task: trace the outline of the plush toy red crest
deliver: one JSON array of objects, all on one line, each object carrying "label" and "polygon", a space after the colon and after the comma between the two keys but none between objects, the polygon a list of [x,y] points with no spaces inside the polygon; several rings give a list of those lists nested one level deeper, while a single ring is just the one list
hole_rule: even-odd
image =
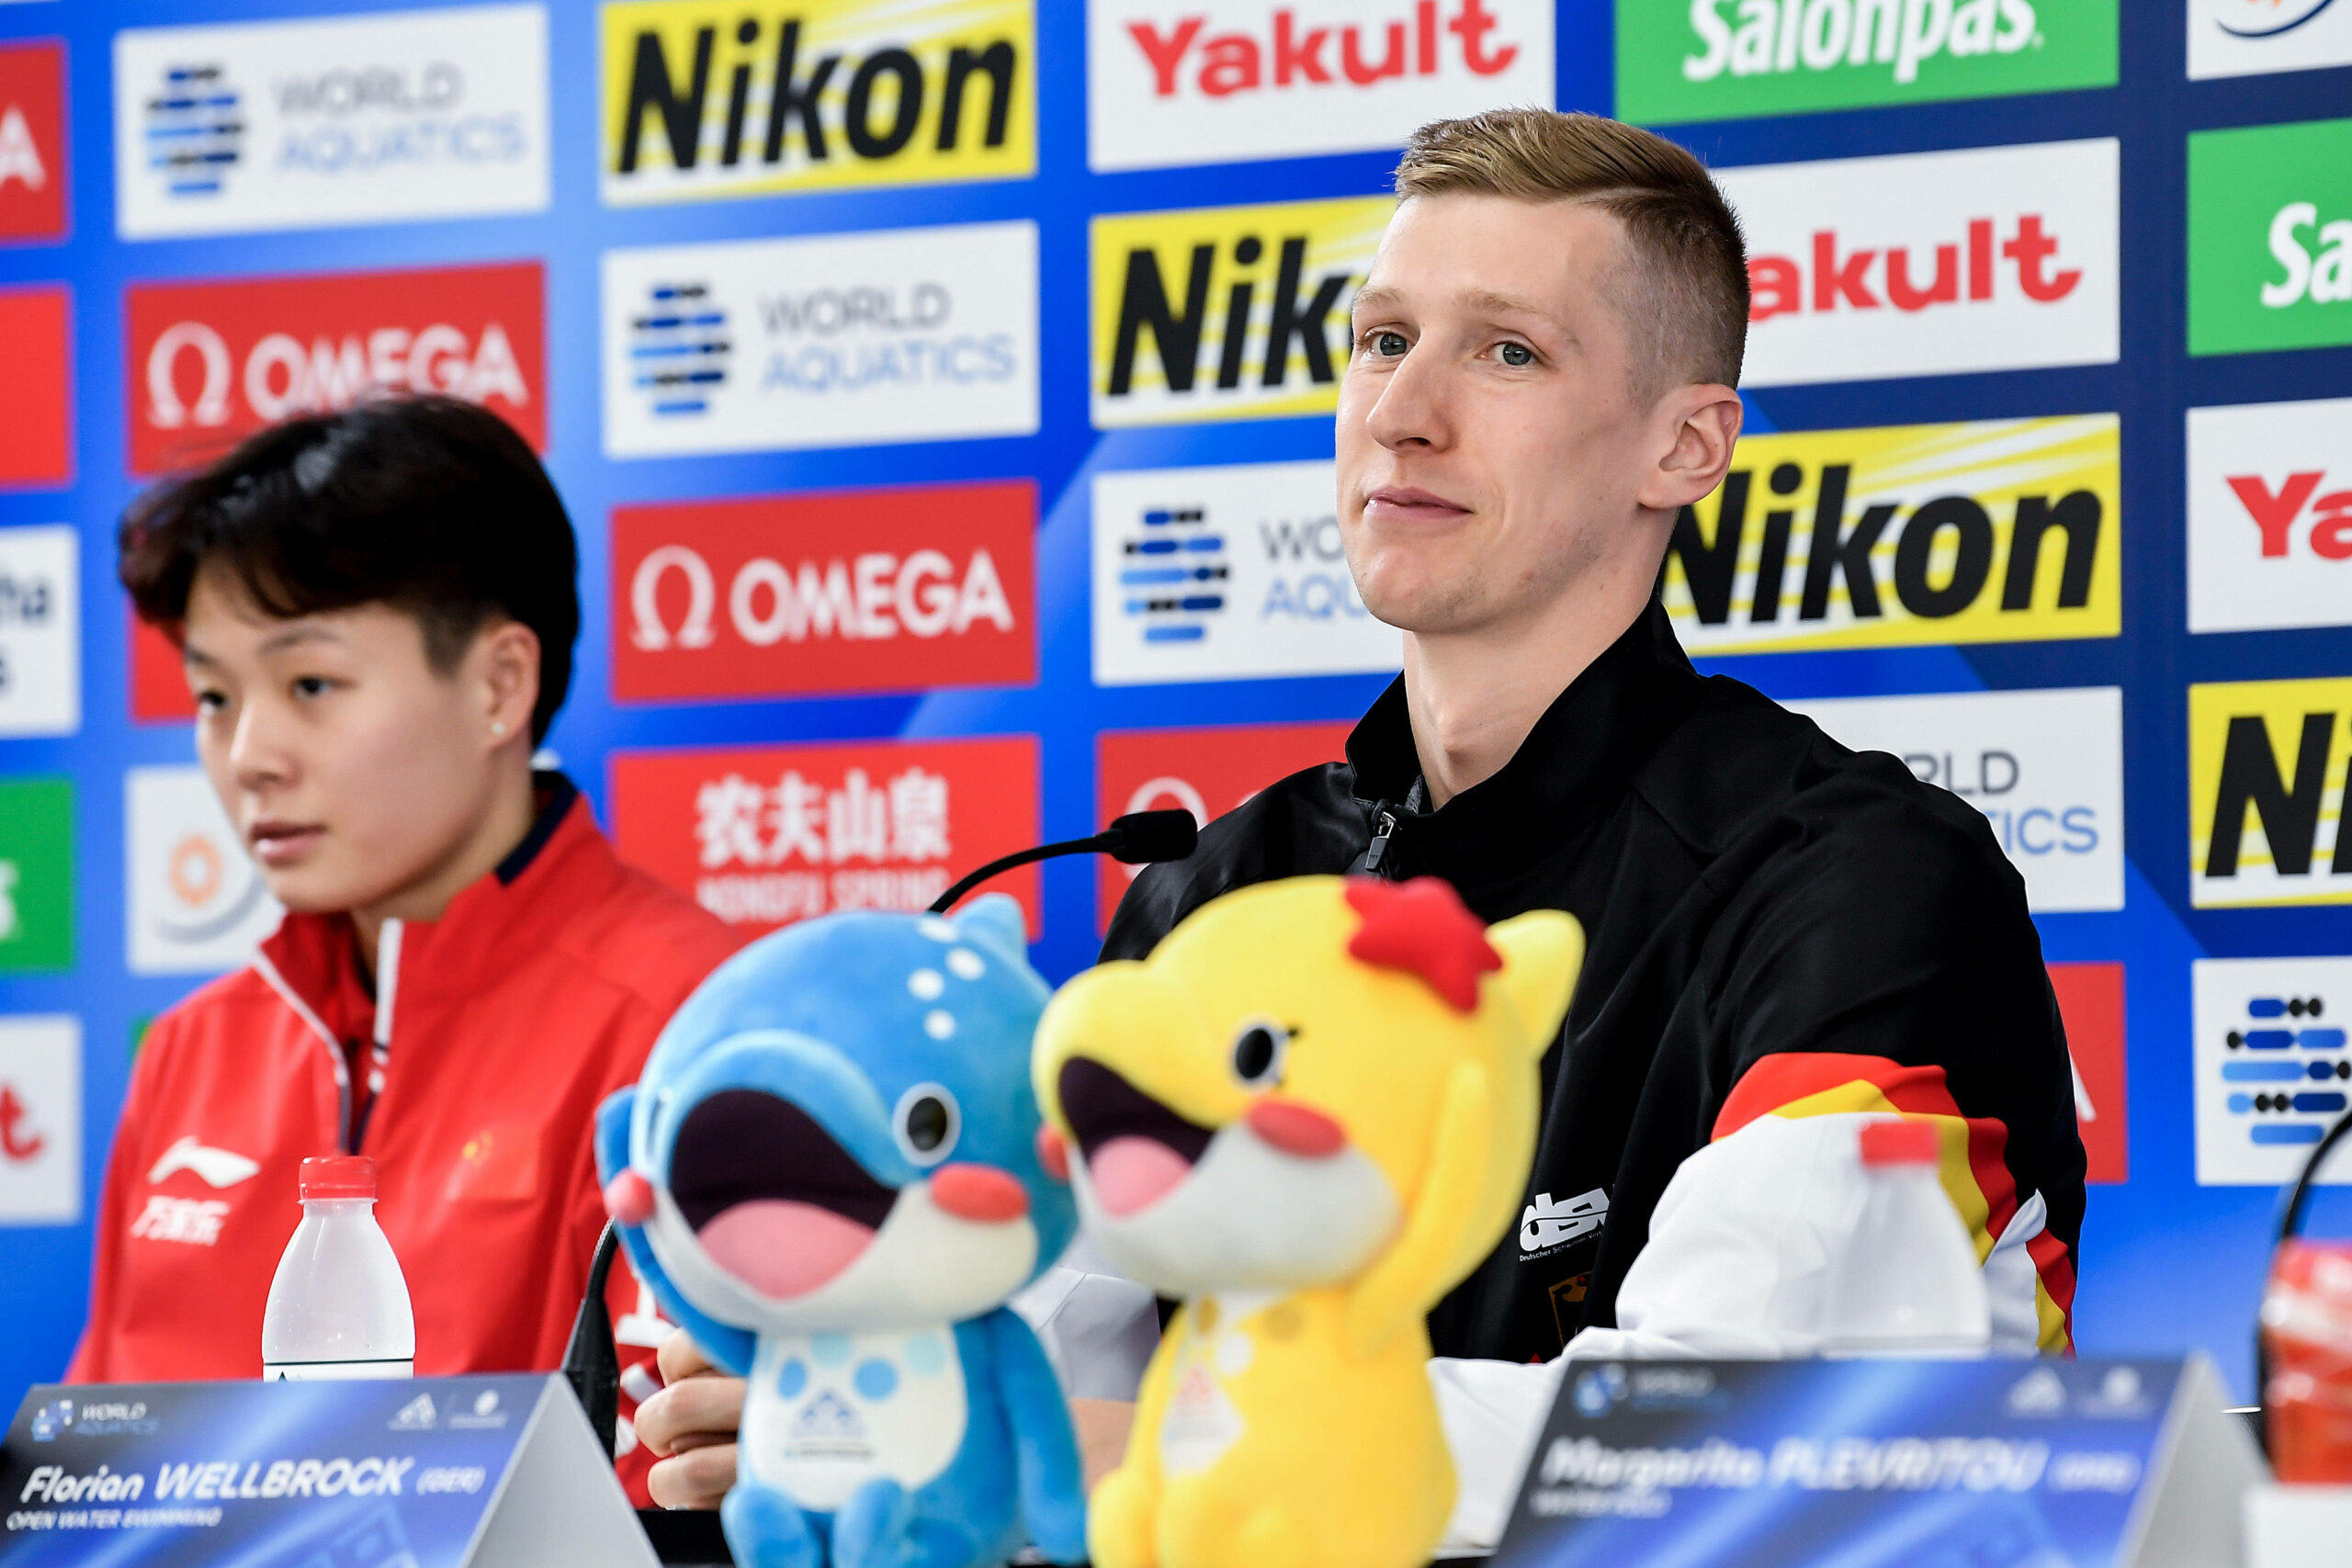
[{"label": "plush toy red crest", "polygon": [[1398,884],[1365,877],[1348,878],[1344,897],[1363,921],[1347,947],[1351,956],[1369,964],[1413,973],[1424,981],[1454,1010],[1467,1013],[1476,1009],[1478,976],[1502,969],[1502,959],[1487,939],[1485,927],[1465,907],[1453,887],[1440,877],[1421,876]]}]

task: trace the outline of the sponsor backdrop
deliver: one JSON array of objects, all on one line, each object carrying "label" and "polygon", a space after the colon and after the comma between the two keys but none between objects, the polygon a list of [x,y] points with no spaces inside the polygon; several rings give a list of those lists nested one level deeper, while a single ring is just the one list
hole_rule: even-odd
[{"label": "sponsor backdrop", "polygon": [[[1724,490],[1680,518],[1664,590],[1692,653],[1974,804],[2023,875],[2067,1020],[2093,1181],[2076,1324],[2083,1348],[2110,1355],[2202,1344],[2244,1387],[2272,1192],[2352,1088],[2352,0],[26,0],[0,15],[0,1393],[60,1371],[84,1313],[91,1205],[143,1024],[249,950],[277,915],[196,768],[175,654],[130,625],[113,579],[112,523],[140,487],[273,420],[392,389],[440,389],[494,408],[545,454],[580,526],[586,620],[574,694],[550,744],[628,855],[751,933],[835,908],[917,906],[980,858],[1152,805],[1225,812],[1280,773],[1333,757],[1402,651],[1354,595],[1338,544],[1329,419],[1397,146],[1423,119],[1512,103],[1616,112],[1679,138],[1720,170],[1753,243],[1749,431]],[[1065,861],[1012,880],[1050,976],[1087,963],[1126,874]]]}]

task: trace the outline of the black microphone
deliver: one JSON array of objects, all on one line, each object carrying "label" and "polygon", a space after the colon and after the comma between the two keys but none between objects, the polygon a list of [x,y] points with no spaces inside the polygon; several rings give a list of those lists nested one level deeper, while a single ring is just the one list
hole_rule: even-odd
[{"label": "black microphone", "polygon": [[987,863],[953,884],[930,905],[929,913],[944,914],[978,885],[1019,865],[1073,853],[1102,852],[1129,865],[1187,859],[1197,844],[1198,826],[1190,812],[1181,809],[1161,809],[1125,814],[1114,819],[1102,832],[1087,839],[1059,841],[1030,848]]},{"label": "black microphone", "polygon": [[[1181,808],[1128,813],[1114,819],[1103,831],[1090,838],[1043,844],[989,862],[953,884],[930,907],[928,913],[943,914],[980,883],[1017,866],[1063,855],[1100,852],[1129,865],[1186,859],[1197,845],[1198,826],[1191,813]],[[605,1281],[618,1245],[617,1230],[608,1222],[594,1252],[587,1292],[577,1315],[561,1367],[611,1461],[616,1438],[618,1363],[605,1297]]]}]

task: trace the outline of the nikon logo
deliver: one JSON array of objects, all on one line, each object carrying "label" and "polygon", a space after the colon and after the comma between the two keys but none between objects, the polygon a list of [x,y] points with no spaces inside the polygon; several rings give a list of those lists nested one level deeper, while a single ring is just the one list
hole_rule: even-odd
[{"label": "nikon logo", "polygon": [[1020,0],[979,0],[952,7],[909,8],[871,0],[806,0],[797,5],[612,4],[603,7],[606,200],[614,203],[744,196],[771,191],[1027,176],[1035,171],[1032,7]]},{"label": "nikon logo", "polygon": [[1249,418],[1330,412],[1348,356],[1347,310],[1355,287],[1362,283],[1394,203],[1385,199],[1322,201],[1102,218],[1092,223],[1094,422],[1098,428],[1185,420]]},{"label": "nikon logo", "polygon": [[1712,502],[1679,514],[1665,564],[1667,602],[1687,647],[1710,652],[2103,637],[2120,633],[2118,420],[2109,415],[1754,436],[1740,442],[1734,468]]},{"label": "nikon logo", "polygon": [[2352,836],[2343,832],[2347,776],[2352,758],[2352,678],[2191,685],[2189,690],[2191,876],[2193,904],[2201,907],[2352,902]]}]

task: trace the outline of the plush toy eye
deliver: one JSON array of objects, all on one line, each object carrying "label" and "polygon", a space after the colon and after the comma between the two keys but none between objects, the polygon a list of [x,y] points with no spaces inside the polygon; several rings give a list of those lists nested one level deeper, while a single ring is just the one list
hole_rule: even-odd
[{"label": "plush toy eye", "polygon": [[952,1152],[960,1133],[960,1110],[953,1094],[942,1085],[928,1083],[913,1086],[902,1095],[893,1119],[893,1132],[901,1152],[916,1166],[928,1167],[940,1163]]},{"label": "plush toy eye", "polygon": [[1238,1078],[1248,1088],[1267,1087],[1280,1081],[1292,1033],[1282,1026],[1267,1021],[1254,1021],[1245,1025],[1236,1036],[1232,1049],[1232,1067]]}]

